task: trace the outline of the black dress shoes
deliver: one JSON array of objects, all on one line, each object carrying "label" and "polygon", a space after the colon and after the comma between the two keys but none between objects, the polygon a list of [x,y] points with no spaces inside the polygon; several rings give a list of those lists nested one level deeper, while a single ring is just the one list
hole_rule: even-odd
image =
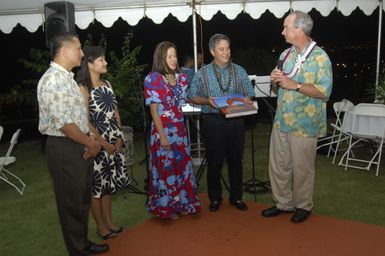
[{"label": "black dress shoes", "polygon": [[232,203],[230,204],[236,207],[238,209],[242,211],[247,211],[248,209],[247,205],[242,201],[238,200],[240,201],[233,202],[229,202]]},{"label": "black dress shoes", "polygon": [[86,249],[84,250],[86,251],[85,255],[90,255],[101,254],[106,252],[110,249],[109,248],[108,244],[96,244],[90,241],[88,241],[88,244]]},{"label": "black dress shoes", "polygon": [[209,210],[212,212],[215,212],[219,210],[220,206],[221,203],[223,199],[222,198],[219,200],[211,201],[209,206]]},{"label": "black dress shoes", "polygon": [[294,211],[288,211],[282,210],[278,208],[275,206],[272,207],[267,209],[266,209],[261,212],[261,215],[264,217],[274,217],[284,213],[290,213]]},{"label": "black dress shoes", "polygon": [[291,219],[292,222],[295,223],[300,223],[304,221],[308,218],[311,213],[312,212],[304,209],[297,208]]}]

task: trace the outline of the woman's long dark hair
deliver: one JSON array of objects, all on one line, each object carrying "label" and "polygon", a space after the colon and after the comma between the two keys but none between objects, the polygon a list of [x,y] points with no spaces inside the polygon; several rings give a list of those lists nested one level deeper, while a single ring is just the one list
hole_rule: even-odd
[{"label": "woman's long dark hair", "polygon": [[96,46],[85,46],[83,50],[84,56],[81,62],[80,68],[76,75],[76,81],[79,85],[83,85],[87,87],[89,92],[92,88],[92,83],[89,70],[88,63],[92,63],[98,58],[102,56],[105,56],[105,51],[103,48]]},{"label": "woman's long dark hair", "polygon": [[163,41],[165,42],[160,42],[156,47],[154,52],[153,59],[152,72],[158,72],[162,74],[163,75],[165,75],[169,73],[174,73],[174,72],[179,73],[181,72],[180,69],[178,62],[177,63],[176,69],[173,71],[170,68],[167,64],[166,61],[167,56],[167,52],[169,48],[174,48],[177,54],[177,50],[176,47],[174,43],[167,41]]}]

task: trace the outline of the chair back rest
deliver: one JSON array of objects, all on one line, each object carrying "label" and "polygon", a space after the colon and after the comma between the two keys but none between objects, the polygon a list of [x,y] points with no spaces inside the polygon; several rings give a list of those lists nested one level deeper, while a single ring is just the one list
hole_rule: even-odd
[{"label": "chair back rest", "polygon": [[357,105],[355,109],[355,114],[361,115],[374,116],[385,116],[385,105],[381,104],[367,103],[361,103]]},{"label": "chair back rest", "polygon": [[15,144],[17,143],[17,140],[21,131],[20,127],[13,135],[10,142],[10,145],[6,154],[3,160],[0,164],[0,171],[1,171],[8,158],[11,154]]},{"label": "chair back rest", "polygon": [[354,104],[350,101],[346,99],[343,99],[341,102],[339,111],[341,112],[345,112],[354,110],[355,108]]},{"label": "chair back rest", "polygon": [[346,112],[354,110],[355,107],[353,103],[350,101],[346,99],[344,99],[340,102],[336,102],[333,104],[333,108],[336,116],[337,117],[335,125],[339,127],[342,125],[343,116],[344,112]]},{"label": "chair back rest", "polygon": [[[381,104],[365,103],[360,103],[355,107],[352,128],[352,134],[356,134],[379,137],[383,138],[385,135],[385,105]],[[357,119],[361,119],[360,121]]]}]

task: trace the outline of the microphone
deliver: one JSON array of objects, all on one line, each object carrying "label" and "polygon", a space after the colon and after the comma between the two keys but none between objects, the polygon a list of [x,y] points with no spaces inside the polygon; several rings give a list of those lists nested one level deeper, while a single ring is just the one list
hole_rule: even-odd
[{"label": "microphone", "polygon": [[283,60],[279,59],[277,62],[276,67],[278,70],[283,71],[283,64],[284,64]]},{"label": "microphone", "polygon": [[[251,83],[254,89],[256,86],[256,82],[254,78],[253,80],[252,78]],[[253,96],[251,96],[250,99],[252,101],[257,101],[257,97]],[[259,89],[258,86],[257,88]]]},{"label": "microphone", "polygon": [[252,78],[251,83],[253,87],[254,89],[256,85],[256,82],[254,78],[253,80]]},{"label": "microphone", "polygon": [[[283,71],[283,67],[284,61],[280,59],[277,61],[276,68],[277,69],[280,71]],[[279,83],[271,83],[270,88],[270,93],[271,95],[271,91],[274,89],[272,88],[278,88],[280,86]]]}]

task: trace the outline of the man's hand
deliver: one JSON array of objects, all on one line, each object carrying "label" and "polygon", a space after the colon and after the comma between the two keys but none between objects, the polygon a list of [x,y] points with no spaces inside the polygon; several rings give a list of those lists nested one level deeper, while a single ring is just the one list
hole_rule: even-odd
[{"label": "man's hand", "polygon": [[208,99],[208,103],[211,107],[215,108],[219,108],[218,107],[215,103],[214,101],[215,97],[209,97]]},{"label": "man's hand", "polygon": [[92,154],[89,152],[87,147],[85,147],[85,150],[83,154],[83,159],[87,160],[88,159],[92,157]]},{"label": "man's hand", "polygon": [[92,157],[96,157],[99,152],[100,152],[101,148],[100,144],[96,141],[97,140],[92,139],[92,143],[83,150],[85,150],[83,154],[83,159],[88,159]]},{"label": "man's hand", "polygon": [[271,82],[275,84],[279,82],[278,80],[281,76],[282,74],[283,76],[283,72],[276,68],[273,71],[272,69],[271,76]]},{"label": "man's hand", "polygon": [[296,90],[297,84],[298,83],[294,80],[288,77],[281,71],[277,69],[274,69],[271,73],[271,82],[275,84],[279,84],[280,87],[284,89],[291,90]]}]

